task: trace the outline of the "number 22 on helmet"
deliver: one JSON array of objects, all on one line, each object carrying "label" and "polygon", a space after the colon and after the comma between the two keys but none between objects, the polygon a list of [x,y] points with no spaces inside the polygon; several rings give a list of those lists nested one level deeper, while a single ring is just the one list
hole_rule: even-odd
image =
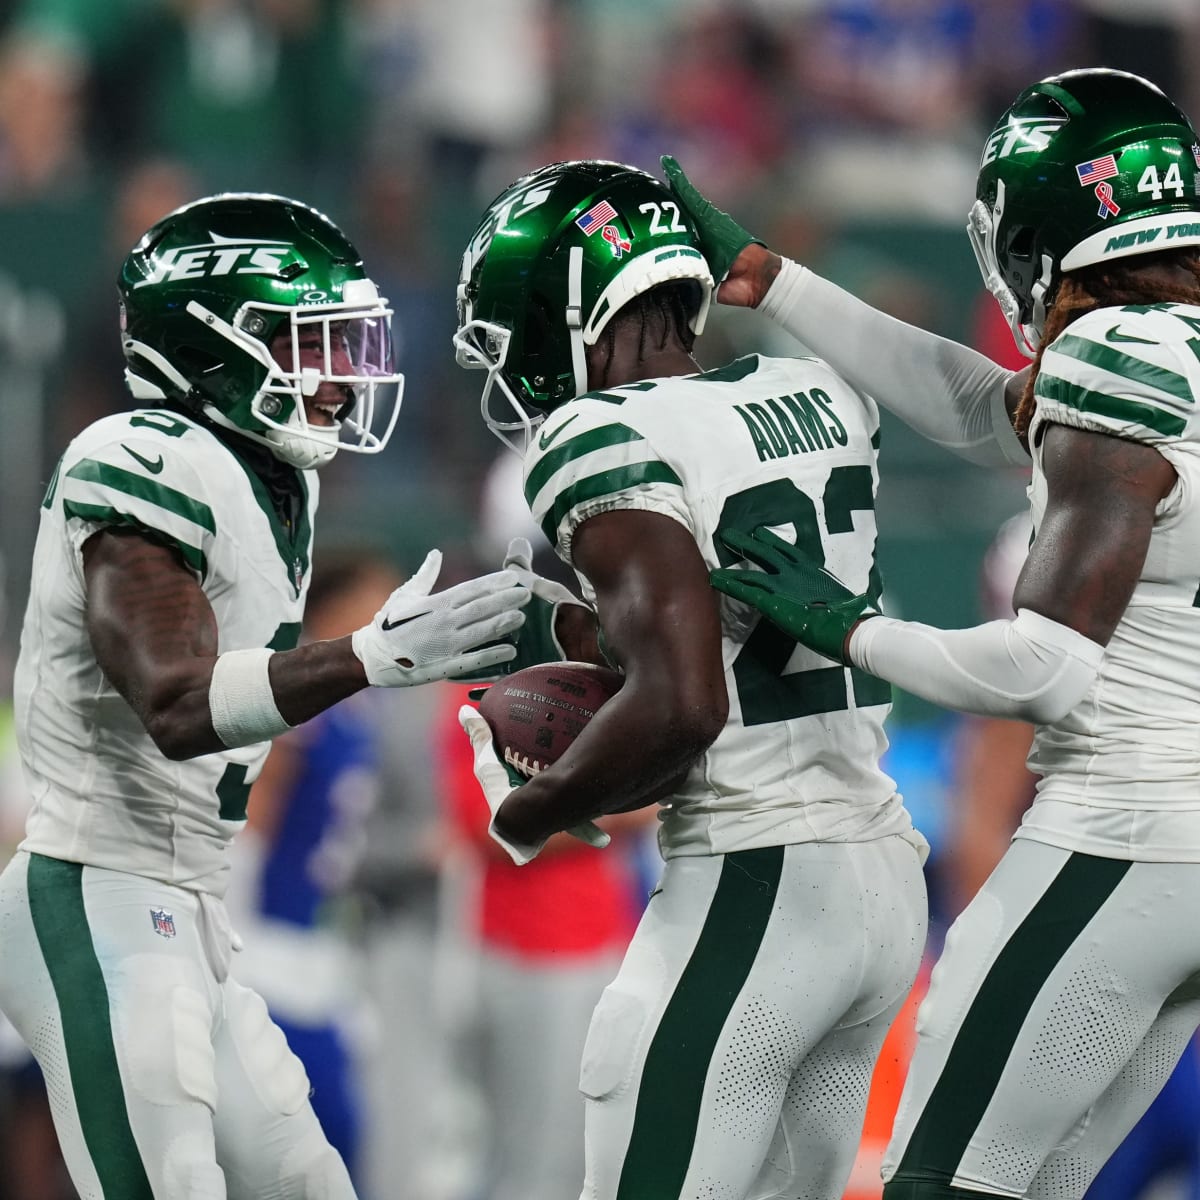
[{"label": "number 22 on helmet", "polygon": [[637,295],[673,280],[695,283],[689,306],[691,330],[701,333],[715,284],[694,230],[665,185],[646,172],[618,162],[583,160],[551,164],[516,180],[491,203],[465,251],[458,287],[458,330],[453,339],[459,365],[487,371],[480,407],[487,426],[504,442],[522,454],[534,430],[551,410],[587,391],[585,347],[594,344],[614,314]]}]

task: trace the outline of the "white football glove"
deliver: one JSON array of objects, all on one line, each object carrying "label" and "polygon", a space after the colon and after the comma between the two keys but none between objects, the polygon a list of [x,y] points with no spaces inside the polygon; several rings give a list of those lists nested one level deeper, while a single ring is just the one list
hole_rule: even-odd
[{"label": "white football glove", "polygon": [[452,675],[484,669],[512,659],[517,652],[512,644],[487,645],[518,629],[525,619],[521,607],[529,601],[531,593],[519,584],[513,571],[496,572],[430,594],[443,560],[440,550],[431,550],[419,570],[409,580],[394,591],[370,623],[352,634],[352,649],[364,666],[369,684],[386,687],[410,686],[447,678]]},{"label": "white football glove", "polygon": [[[475,756],[474,771],[483,791],[492,819],[489,825],[489,835],[504,848],[517,866],[525,865],[538,855],[548,839],[543,839],[534,844],[522,844],[510,842],[497,832],[495,825],[496,814],[506,798],[519,786],[510,770],[497,755],[490,728],[476,708],[463,704],[458,713],[459,722],[469,737]],[[571,835],[598,849],[606,847],[612,838],[590,820],[566,830]]]}]

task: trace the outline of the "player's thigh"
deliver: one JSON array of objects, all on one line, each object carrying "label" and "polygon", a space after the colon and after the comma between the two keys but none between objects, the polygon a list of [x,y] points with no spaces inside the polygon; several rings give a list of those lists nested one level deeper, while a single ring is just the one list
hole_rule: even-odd
[{"label": "player's thigh", "polygon": [[649,1200],[679,1195],[694,1145],[705,1083],[722,1029],[751,968],[774,905],[783,858],[782,848],[722,856],[675,857],[666,863],[659,886],[652,894],[617,976],[605,990],[593,1014],[583,1052],[579,1084],[587,1101],[585,1200],[607,1200],[634,1194]]},{"label": "player's thigh", "polygon": [[211,1118],[217,1096],[210,1034],[217,991],[203,956],[195,896],[153,881],[36,856],[18,855],[0,881],[0,1001],[42,1066],[65,1161],[81,1194],[180,1197],[189,1200],[221,1200],[226,1193],[214,1153]]},{"label": "player's thigh", "polygon": [[[1127,1200],[1135,1196],[1158,1175],[1183,1167],[1193,1169],[1200,1150],[1200,1100],[1194,1059],[1184,1067],[1179,1062],[1191,1045],[1200,1017],[1200,997],[1190,982],[1166,1003],[1149,1030],[1114,1080],[1043,1164],[1027,1192],[1031,1200],[1057,1200],[1089,1190],[1091,1199]],[[1105,1181],[1100,1189],[1091,1188],[1098,1175]],[[1111,1170],[1100,1171],[1108,1163]]]},{"label": "player's thigh", "polygon": [[335,1148],[353,1175],[357,1165],[361,1116],[361,1089],[355,1060],[344,1031],[334,1024],[313,1026],[296,1025],[277,1019],[277,1023],[290,1048],[300,1060],[310,1081],[310,1098],[314,1111],[326,1137]]},{"label": "player's thigh", "polygon": [[1187,911],[1200,901],[1200,880],[1179,864],[1139,864],[1072,853],[1023,839],[1015,842],[982,890],[952,929],[918,1018],[918,1041],[884,1167],[885,1178],[930,1179],[1012,1195],[1024,1195],[1041,1165],[1116,1078],[1149,1031],[1165,1001],[1198,964],[1197,935]]},{"label": "player's thigh", "polygon": [[795,1197],[842,1197],[857,1155],[873,1070],[886,1034],[903,1003],[901,999],[869,1021],[833,1031],[812,1050],[792,1080],[785,1097],[775,1138],[751,1194],[756,1200],[791,1200]]},{"label": "player's thigh", "polygon": [[223,986],[224,1015],[215,1036],[216,1072],[220,1101],[214,1119],[218,1160],[225,1171],[229,1200],[353,1200],[355,1194],[345,1165],[320,1128],[309,1099],[310,1084],[303,1065],[287,1045],[283,1034],[270,1018],[261,996],[229,978]]},{"label": "player's thigh", "polygon": [[[866,886],[847,892],[840,903],[857,928],[841,930],[842,957],[861,976],[854,998],[841,1020],[816,1041],[794,1071],[781,1106],[778,1127],[762,1169],[751,1193],[756,1199],[842,1197],[859,1147],[873,1069],[888,1031],[911,991],[925,946],[927,905],[923,875],[915,851],[899,839],[886,839],[880,842],[850,845],[841,850]],[[796,1007],[797,1021],[812,1023],[802,1004]]]}]

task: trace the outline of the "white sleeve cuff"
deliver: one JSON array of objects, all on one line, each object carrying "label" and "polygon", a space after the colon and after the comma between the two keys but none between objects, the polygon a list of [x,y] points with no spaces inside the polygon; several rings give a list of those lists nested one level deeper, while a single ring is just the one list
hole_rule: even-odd
[{"label": "white sleeve cuff", "polygon": [[495,817],[494,813],[488,828],[488,835],[505,850],[515,865],[520,866],[526,865],[536,857],[545,845],[548,838],[533,844],[518,843],[510,841],[498,832],[495,826]]},{"label": "white sleeve cuff", "polygon": [[852,635],[849,648],[852,663],[924,699],[946,707],[979,714],[1050,724],[1063,718],[1084,698],[1096,678],[1105,649],[1076,631],[1028,609],[1020,609],[1015,620],[997,621],[965,630],[945,630],[879,616],[860,623]]},{"label": "white sleeve cuff", "polygon": [[263,647],[224,652],[215,661],[209,689],[209,702],[211,721],[217,736],[227,748],[236,748],[270,740],[291,728],[279,712],[269,677],[269,662],[274,652]]},{"label": "white sleeve cuff", "polygon": [[1014,433],[1004,403],[1005,386],[1013,373],[974,350],[885,315],[810,270],[784,258],[779,274],[758,308],[851,383],[931,441],[981,465],[1028,465],[1029,457]]}]

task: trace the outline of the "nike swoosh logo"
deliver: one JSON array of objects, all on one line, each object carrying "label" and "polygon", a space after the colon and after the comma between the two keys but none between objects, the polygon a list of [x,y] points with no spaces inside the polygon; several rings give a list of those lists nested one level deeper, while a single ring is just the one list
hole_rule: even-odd
[{"label": "nike swoosh logo", "polygon": [[548,435],[544,432],[539,436],[538,443],[539,449],[546,450],[564,429],[573,422],[577,418],[579,414],[575,414],[562,423],[558,428]]},{"label": "nike swoosh logo", "polygon": [[402,618],[395,621],[391,621],[385,618],[381,624],[381,629],[386,632],[397,628],[415,619],[415,615],[406,618]]},{"label": "nike swoosh logo", "polygon": [[158,474],[163,470],[164,461],[161,453],[156,460],[151,460],[143,456],[131,448],[127,445],[122,443],[122,447],[138,462],[147,470],[152,474]]},{"label": "nike swoosh logo", "polygon": [[1111,343],[1135,343],[1151,345],[1157,344],[1154,339],[1148,339],[1130,335],[1126,335],[1119,332],[1119,326],[1114,326],[1105,333],[1105,339]]}]

